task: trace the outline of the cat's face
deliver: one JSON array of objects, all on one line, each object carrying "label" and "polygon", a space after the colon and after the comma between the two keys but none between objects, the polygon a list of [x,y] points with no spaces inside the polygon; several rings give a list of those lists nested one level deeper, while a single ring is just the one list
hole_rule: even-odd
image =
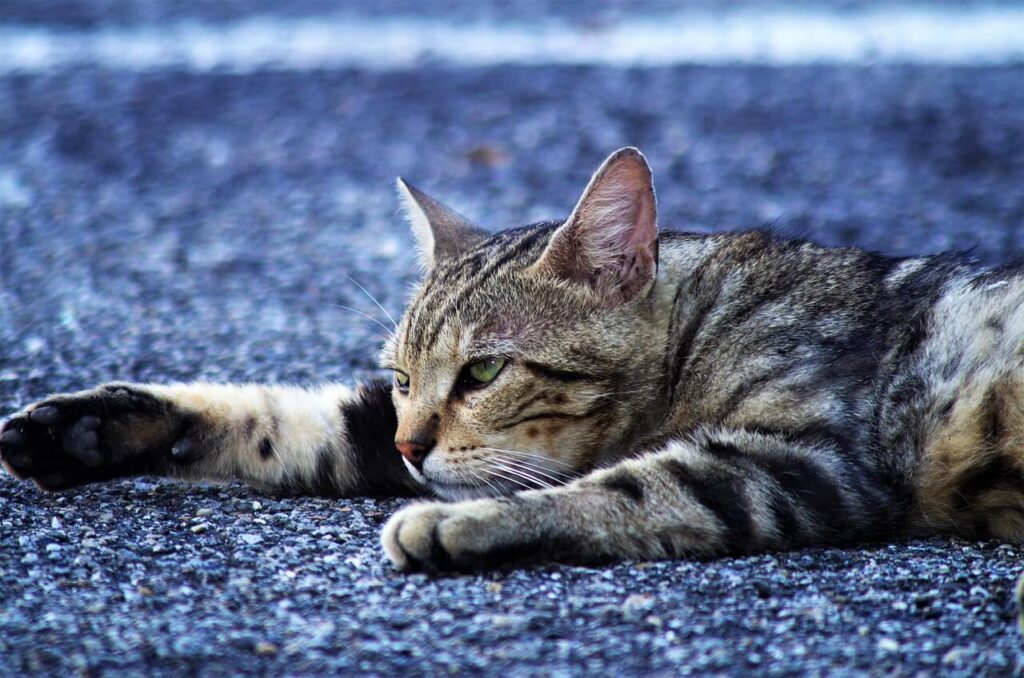
[{"label": "cat's face", "polygon": [[[660,370],[658,325],[651,292],[655,284],[656,228],[653,219],[653,192],[635,191],[626,196],[641,209],[615,212],[614,219],[629,221],[628,228],[619,227],[619,242],[612,242],[605,232],[602,244],[625,250],[599,261],[600,253],[585,251],[586,229],[598,228],[606,214],[577,210],[565,224],[542,224],[488,236],[416,190],[405,187],[409,210],[419,209],[419,236],[427,271],[396,331],[381,353],[381,364],[395,371],[393,396],[399,421],[396,443],[413,475],[443,497],[454,498],[499,494],[560,484],[599,462],[615,445],[625,445],[636,432],[638,407],[655,396]],[[601,173],[613,173],[607,191],[622,189],[622,174],[649,173],[640,155],[632,151],[613,156],[599,172],[581,202],[584,207]]]}]

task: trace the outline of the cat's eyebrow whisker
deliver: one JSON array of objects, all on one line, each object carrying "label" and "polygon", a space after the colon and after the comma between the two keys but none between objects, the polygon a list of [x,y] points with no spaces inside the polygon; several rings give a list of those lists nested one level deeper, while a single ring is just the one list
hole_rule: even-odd
[{"label": "cat's eyebrow whisker", "polygon": [[353,312],[360,316],[377,324],[387,332],[389,336],[393,333],[393,329],[389,327],[379,320],[369,315],[358,310],[344,305],[336,304],[326,304],[329,306],[339,308]]},{"label": "cat's eyebrow whisker", "polygon": [[393,316],[389,313],[385,307],[379,302],[375,296],[370,293],[367,289],[352,277],[346,274],[345,277],[358,287],[366,296],[370,298],[385,315],[392,324],[394,331],[398,329],[397,323]]}]

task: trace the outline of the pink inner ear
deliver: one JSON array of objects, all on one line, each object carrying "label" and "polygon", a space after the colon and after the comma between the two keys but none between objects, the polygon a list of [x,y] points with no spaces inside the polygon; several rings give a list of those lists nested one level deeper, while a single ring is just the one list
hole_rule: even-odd
[{"label": "pink inner ear", "polygon": [[584,247],[596,256],[591,257],[603,263],[608,273],[615,273],[624,297],[630,298],[649,282],[655,271],[657,231],[655,199],[647,165],[635,157],[626,157],[604,171],[597,178],[580,205],[578,226]]},{"label": "pink inner ear", "polygon": [[611,156],[595,175],[567,223],[557,231],[538,264],[539,268],[559,277],[588,285],[608,304],[613,305],[633,298],[653,282],[657,265],[657,211],[650,170],[642,155],[635,149],[622,149]]}]

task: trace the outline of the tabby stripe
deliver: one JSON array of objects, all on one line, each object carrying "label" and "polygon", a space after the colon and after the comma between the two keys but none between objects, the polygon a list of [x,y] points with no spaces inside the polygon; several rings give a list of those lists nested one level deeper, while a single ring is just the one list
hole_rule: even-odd
[{"label": "tabby stripe", "polygon": [[716,440],[709,440],[702,444],[702,449],[719,458],[734,461],[745,459],[747,455],[742,449],[735,445],[727,442]]},{"label": "tabby stripe", "polygon": [[601,481],[601,485],[607,490],[621,494],[635,502],[640,502],[643,498],[645,493],[643,487],[636,477],[625,471],[620,470],[607,477]]},{"label": "tabby stripe", "polygon": [[684,490],[696,497],[697,501],[714,513],[719,522],[724,526],[723,547],[732,552],[747,551],[754,546],[754,532],[750,506],[743,487],[743,481],[735,477],[723,476],[700,478],[695,475],[692,469],[676,459],[668,459],[663,462],[664,468]]},{"label": "tabby stripe", "polygon": [[844,447],[851,447],[843,443],[849,438],[841,432],[837,431],[826,421],[813,421],[799,427],[789,428],[779,428],[763,426],[744,427],[750,432],[769,437],[773,437],[789,443],[796,443],[804,447],[826,445],[831,448]]},{"label": "tabby stripe", "polygon": [[839,533],[846,524],[844,503],[841,491],[836,483],[811,462],[794,456],[780,457],[752,456],[748,458],[767,472],[778,484],[783,491],[795,499],[805,508],[816,517],[820,525]]},{"label": "tabby stripe", "polygon": [[[782,541],[779,545],[795,543],[795,538],[801,534],[800,522],[794,510],[792,502],[786,493],[779,488],[773,486],[770,496],[768,505]],[[751,455],[735,444],[719,440],[708,440],[702,444],[702,450],[723,461],[747,469],[748,474],[752,465],[756,465]]]},{"label": "tabby stripe", "polygon": [[[731,304],[725,308],[729,311],[715,320],[717,326],[733,329],[748,321],[759,311],[769,304],[785,299],[799,284],[795,279],[771,281],[781,286],[754,286],[739,294],[745,303],[739,304]],[[790,311],[798,308],[804,310],[800,305],[790,303]]]},{"label": "tabby stripe", "polygon": [[604,408],[594,407],[581,414],[558,412],[554,411],[542,412],[524,416],[509,423],[496,426],[498,430],[506,430],[530,421],[543,419],[564,418],[581,420],[588,418],[602,410]]},{"label": "tabby stripe", "polygon": [[540,228],[527,227],[519,241],[511,245],[509,250],[494,260],[491,265],[484,268],[476,275],[476,280],[481,280],[490,277],[493,272],[504,266],[511,261],[520,257],[534,246],[541,237],[549,237],[558,224],[549,224]]},{"label": "tabby stripe", "polygon": [[788,363],[779,365],[762,373],[758,376],[745,380],[739,384],[722,404],[718,408],[717,419],[722,422],[737,411],[748,399],[761,393],[766,387],[777,384],[778,380],[784,377],[797,367]]},{"label": "tabby stripe", "polygon": [[512,419],[522,414],[527,408],[536,403],[547,399],[547,392],[539,392],[521,404],[516,410],[516,411],[507,417],[506,420]]},{"label": "tabby stripe", "polygon": [[538,375],[548,379],[565,383],[584,381],[598,382],[603,380],[592,374],[574,371],[564,370],[547,365],[530,361],[523,361],[521,364],[528,369]]},{"label": "tabby stripe", "polygon": [[[692,314],[688,314],[690,321],[680,333],[672,365],[670,402],[674,402],[676,390],[681,383],[684,366],[688,364],[698,337],[708,321],[711,310],[718,299],[717,293],[713,299],[705,303]],[[677,308],[673,310],[674,317],[682,317],[681,310]]]},{"label": "tabby stripe", "polygon": [[779,546],[797,544],[797,538],[801,533],[800,522],[789,497],[779,489],[775,489],[770,493],[769,508],[777,525],[780,541]]},{"label": "tabby stripe", "polygon": [[[492,237],[487,254],[493,260],[474,271],[468,272],[461,265],[453,271],[461,273],[461,285],[455,288],[455,280],[444,281],[442,298],[448,302],[446,307],[428,308],[424,311],[429,315],[437,317],[437,321],[431,329],[424,333],[423,345],[429,345],[434,342],[450,312],[440,312],[444,310],[458,308],[466,294],[476,289],[481,281],[490,278],[508,264],[523,257],[542,238],[548,237],[558,224],[550,224],[542,228],[526,227],[517,233],[507,233]],[[496,249],[501,253],[497,256],[493,255]],[[435,279],[434,284],[440,284]]]}]

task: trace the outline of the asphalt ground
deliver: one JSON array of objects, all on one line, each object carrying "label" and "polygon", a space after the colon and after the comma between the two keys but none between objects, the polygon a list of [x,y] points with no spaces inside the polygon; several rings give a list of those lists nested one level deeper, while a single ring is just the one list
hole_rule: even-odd
[{"label": "asphalt ground", "polygon": [[[396,314],[415,275],[410,240],[396,210],[392,179],[400,174],[492,229],[567,214],[595,165],[618,145],[640,145],[654,167],[663,227],[705,231],[767,225],[835,245],[857,245],[899,254],[961,248],[992,264],[1024,254],[1024,67],[845,66],[676,68],[506,67],[471,69],[427,63],[409,71],[318,70],[237,75],[182,72],[133,73],[90,67],[0,78],[0,413],[8,413],[45,395],[110,380],[252,380],[298,383],[357,379],[371,374],[382,328],[342,305],[385,321],[349,276]],[[1022,675],[1024,644],[1016,629],[1010,589],[1024,562],[1024,547],[940,539],[700,562],[635,563],[599,569],[556,566],[438,579],[392,572],[377,545],[379,527],[400,502],[266,497],[241,486],[185,485],[152,479],[126,481],[49,496],[3,475],[0,485],[0,673],[70,675],[270,673],[609,675],[713,673]]]}]

